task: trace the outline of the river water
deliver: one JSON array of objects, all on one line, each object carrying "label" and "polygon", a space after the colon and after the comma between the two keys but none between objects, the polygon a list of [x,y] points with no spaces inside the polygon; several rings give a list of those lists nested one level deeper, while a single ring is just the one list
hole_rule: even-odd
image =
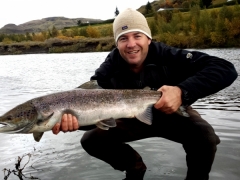
[{"label": "river water", "polygon": [[[125,175],[121,172],[113,170],[109,165],[99,160],[88,155],[82,148],[79,142],[84,132],[80,131],[56,135],[54,135],[50,132],[45,132],[40,142],[35,142],[31,134],[0,134],[0,178],[4,179],[4,168],[14,170],[18,156],[23,157],[21,163],[21,167],[25,166],[22,173],[27,177],[35,177],[44,180],[49,180],[56,179],[63,180],[67,179],[90,180],[104,180],[123,179]],[[99,53],[78,53],[56,54],[41,54],[0,56],[0,115],[17,105],[26,101],[32,98],[54,92],[72,89],[89,80],[94,71],[106,57],[107,52]],[[210,175],[210,180],[240,180],[240,79],[239,78],[229,87],[213,95],[197,101],[193,106],[214,128],[221,140]],[[161,138],[151,138],[130,143],[142,156],[148,168],[144,179],[151,180],[159,179],[168,180],[177,180],[184,179],[186,172],[185,154],[181,145]],[[233,63],[240,75],[240,49],[202,49],[201,51],[227,59]],[[20,178],[12,173],[7,180],[16,180]],[[26,154],[31,154],[29,159]]]}]

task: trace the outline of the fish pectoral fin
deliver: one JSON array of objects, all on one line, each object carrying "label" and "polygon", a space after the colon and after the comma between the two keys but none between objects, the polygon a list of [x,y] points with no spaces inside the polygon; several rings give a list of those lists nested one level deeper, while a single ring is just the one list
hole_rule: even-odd
[{"label": "fish pectoral fin", "polygon": [[35,140],[35,141],[39,142],[44,133],[45,132],[35,132],[34,131],[33,136]]},{"label": "fish pectoral fin", "polygon": [[102,121],[98,122],[104,126],[111,127],[116,127],[116,123],[115,119],[111,118],[110,119],[100,120]]},{"label": "fish pectoral fin", "polygon": [[101,129],[104,130],[109,130],[109,127],[105,126],[100,122],[99,122],[95,124],[97,125],[96,126]]},{"label": "fish pectoral fin", "polygon": [[149,105],[142,113],[135,115],[136,118],[142,122],[147,124],[150,125],[152,124],[153,115],[152,112],[152,106],[154,105]]},{"label": "fish pectoral fin", "polygon": [[50,113],[52,114],[42,114],[44,113],[41,114],[42,118],[42,121],[45,121],[49,119],[53,116],[54,112]]},{"label": "fish pectoral fin", "polygon": [[190,115],[186,112],[186,108],[184,106],[180,106],[178,110],[176,112],[178,115],[186,117],[190,117]]},{"label": "fish pectoral fin", "polygon": [[36,124],[40,126],[41,124],[48,120],[53,116],[54,112],[52,113],[49,115],[50,114],[45,114],[41,113],[41,115],[40,120],[39,118],[36,122]]}]

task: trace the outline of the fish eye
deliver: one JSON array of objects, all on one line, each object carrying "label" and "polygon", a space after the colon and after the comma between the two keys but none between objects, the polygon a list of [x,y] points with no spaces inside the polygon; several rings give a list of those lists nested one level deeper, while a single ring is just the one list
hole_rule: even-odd
[{"label": "fish eye", "polygon": [[12,120],[13,119],[12,116],[7,116],[6,120],[7,119],[8,120]]}]

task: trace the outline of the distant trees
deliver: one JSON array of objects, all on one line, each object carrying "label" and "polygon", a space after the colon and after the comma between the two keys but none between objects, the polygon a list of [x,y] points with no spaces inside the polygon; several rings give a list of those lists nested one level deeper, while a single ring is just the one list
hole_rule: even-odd
[{"label": "distant trees", "polygon": [[81,20],[78,20],[77,23],[78,26],[81,26],[82,22]]},{"label": "distant trees", "polygon": [[202,8],[208,8],[211,4],[212,6],[212,0],[199,0],[198,3],[198,5]]},{"label": "distant trees", "polygon": [[152,7],[150,2],[148,1],[145,7],[145,10],[146,14],[152,13]]},{"label": "distant trees", "polygon": [[[240,41],[240,18],[239,14],[240,10],[240,5],[228,6],[224,6],[220,8],[210,9],[202,9],[198,6],[192,3],[198,0],[187,0],[189,3],[185,6],[191,10],[183,13],[180,11],[162,11],[155,13],[153,17],[147,18],[152,34],[157,41],[163,42],[169,45],[187,48],[194,47],[239,47]],[[111,23],[104,23],[106,24],[79,26],[71,27],[59,30],[53,27],[46,31],[40,32],[20,34],[0,34],[0,49],[2,44],[10,44],[20,42],[30,45],[29,41],[37,41],[46,42],[50,39],[58,40],[62,39],[71,41],[77,39],[107,37],[112,37],[113,35]]]},{"label": "distant trees", "polygon": [[88,26],[86,30],[87,33],[89,37],[95,38],[99,38],[100,36],[100,35],[99,31],[95,28],[91,27],[93,26]]},{"label": "distant trees", "polygon": [[172,8],[173,6],[173,5],[172,1],[168,0],[165,0],[165,7],[163,8]]},{"label": "distant trees", "polygon": [[32,40],[32,37],[30,33],[28,32],[26,32],[25,36],[27,41],[28,41]]},{"label": "distant trees", "polygon": [[119,12],[120,13],[117,7],[116,8],[116,9],[114,13],[116,18],[117,15],[118,17]]},{"label": "distant trees", "polygon": [[190,3],[188,1],[184,1],[182,4],[182,8],[188,9],[189,7],[190,9]]},{"label": "distant trees", "polygon": [[55,26],[53,26],[51,31],[51,35],[49,36],[53,37],[57,37],[59,33],[58,32],[58,31]]},{"label": "distant trees", "polygon": [[159,1],[159,4],[160,8],[176,8],[180,7],[185,8],[190,8],[196,5],[198,5],[202,8],[206,7],[207,8],[211,5],[213,0],[173,0],[175,1],[169,0],[163,0]]},{"label": "distant trees", "polygon": [[0,42],[2,42],[5,37],[5,34],[0,34]]},{"label": "distant trees", "polygon": [[200,5],[202,2],[203,6],[205,6],[207,9],[211,4],[212,6],[212,0],[200,0]]},{"label": "distant trees", "polygon": [[196,47],[200,48],[211,47],[232,47],[236,46],[239,47],[240,41],[240,19],[239,15],[240,9],[240,5],[230,6],[222,6],[224,7],[209,10],[207,9],[201,10],[200,6],[191,6],[189,13],[175,12],[170,16],[166,13],[171,11],[162,11],[156,14],[153,19],[149,21],[151,31],[152,31],[155,39],[171,46],[186,48]]}]

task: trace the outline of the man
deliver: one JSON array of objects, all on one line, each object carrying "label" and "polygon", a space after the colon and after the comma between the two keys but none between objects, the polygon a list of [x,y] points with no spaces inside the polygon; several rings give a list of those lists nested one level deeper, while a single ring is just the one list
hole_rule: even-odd
[{"label": "man", "polygon": [[[122,171],[126,171],[126,179],[143,179],[146,167],[141,157],[127,142],[138,140],[151,137],[161,137],[182,144],[187,155],[186,158],[188,168],[186,180],[204,180],[209,179],[209,175],[216,151],[216,146],[221,142],[209,123],[201,118],[197,112],[192,109],[190,105],[200,98],[213,94],[230,85],[237,77],[237,73],[233,65],[228,61],[196,51],[191,52],[167,46],[162,43],[151,41],[151,33],[145,18],[141,13],[131,9],[127,9],[117,16],[113,24],[113,28],[114,36],[117,48],[110,52],[106,59],[96,71],[90,80],[96,80],[99,86],[106,89],[140,89],[147,86],[154,90],[162,91],[163,95],[155,105],[152,110],[153,116],[153,121],[152,125],[147,125],[135,119],[120,119],[116,120],[117,126],[106,131],[98,128],[92,128],[84,134],[81,140],[82,147],[91,155],[108,163],[115,169]],[[57,123],[53,129],[53,134],[58,134],[60,130],[65,132],[79,129],[79,125],[76,117],[69,114],[63,115],[61,126]],[[189,117],[181,116],[175,113],[181,105],[186,106]]]}]

